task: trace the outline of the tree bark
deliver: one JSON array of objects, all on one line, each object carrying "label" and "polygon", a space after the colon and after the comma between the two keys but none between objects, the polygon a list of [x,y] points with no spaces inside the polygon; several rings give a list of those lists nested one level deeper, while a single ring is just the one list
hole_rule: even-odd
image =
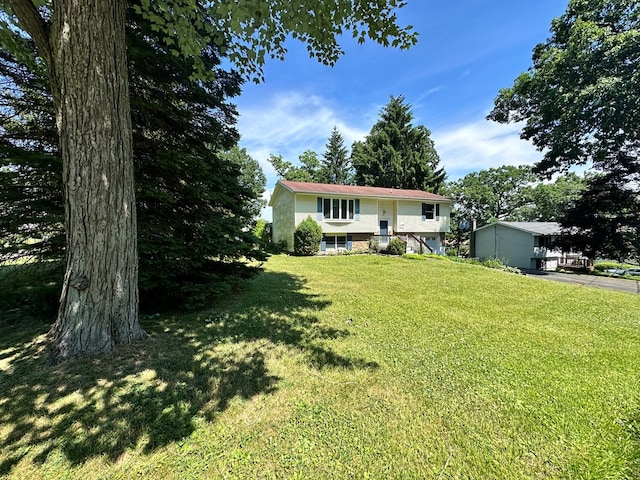
[{"label": "tree bark", "polygon": [[51,361],[56,363],[82,355],[110,353],[116,345],[130,343],[146,336],[138,321],[138,277],[131,121],[130,117],[125,34],[126,0],[57,0],[54,4],[50,28],[50,60],[48,64],[52,92],[55,100],[63,161],[63,180],[65,197],[66,243],[66,269],[57,320],[50,332],[52,343]]}]

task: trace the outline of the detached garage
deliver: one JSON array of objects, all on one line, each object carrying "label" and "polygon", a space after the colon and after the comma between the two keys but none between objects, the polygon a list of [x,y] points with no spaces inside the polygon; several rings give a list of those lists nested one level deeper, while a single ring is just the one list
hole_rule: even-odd
[{"label": "detached garage", "polygon": [[499,221],[479,228],[472,233],[472,256],[484,260],[491,258],[497,258],[503,261],[507,265],[525,269],[554,270],[561,264],[567,264],[578,258],[579,254],[564,253],[554,247],[554,243],[561,231],[560,223],[552,222],[511,222]]}]

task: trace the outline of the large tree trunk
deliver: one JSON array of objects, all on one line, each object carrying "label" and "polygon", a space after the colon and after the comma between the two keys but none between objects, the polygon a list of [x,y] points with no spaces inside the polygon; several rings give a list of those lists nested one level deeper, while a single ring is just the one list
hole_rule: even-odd
[{"label": "large tree trunk", "polygon": [[126,0],[55,0],[50,33],[50,56],[48,64],[56,107],[63,162],[67,248],[66,270],[57,320],[50,333],[53,345],[51,359],[55,363],[86,354],[110,353],[117,344],[130,343],[146,336],[138,321],[138,277],[133,166],[125,35]]}]

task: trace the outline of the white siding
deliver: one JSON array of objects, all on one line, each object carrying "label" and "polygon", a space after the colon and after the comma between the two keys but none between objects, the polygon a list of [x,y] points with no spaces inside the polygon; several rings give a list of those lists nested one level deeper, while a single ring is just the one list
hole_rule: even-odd
[{"label": "white siding", "polygon": [[295,216],[295,201],[294,194],[288,190],[284,189],[279,189],[277,198],[273,199],[272,210],[273,221],[272,224],[272,239],[274,243],[285,241],[289,251],[293,251],[293,247],[295,226],[294,222]]},{"label": "white siding", "polygon": [[433,219],[426,220],[422,220],[422,201],[397,201],[397,221],[395,231],[398,234],[407,233],[430,232],[445,232],[449,231],[450,204],[439,204],[439,213],[441,214]]}]

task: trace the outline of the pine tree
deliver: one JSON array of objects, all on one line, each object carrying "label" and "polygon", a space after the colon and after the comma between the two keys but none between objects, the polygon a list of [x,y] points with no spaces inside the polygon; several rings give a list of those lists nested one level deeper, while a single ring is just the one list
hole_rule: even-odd
[{"label": "pine tree", "polygon": [[364,142],[355,142],[352,151],[352,160],[356,175],[356,184],[363,185],[422,190],[439,193],[446,176],[444,169],[439,167],[439,158],[428,129],[422,125],[414,126],[412,109],[405,101],[403,96],[393,97],[381,112],[380,119],[374,126]]},{"label": "pine tree", "polygon": [[336,127],[334,127],[328,140],[321,164],[322,183],[341,184],[348,184],[352,183],[353,177],[353,173],[350,160],[347,149],[344,145],[344,139]]}]

